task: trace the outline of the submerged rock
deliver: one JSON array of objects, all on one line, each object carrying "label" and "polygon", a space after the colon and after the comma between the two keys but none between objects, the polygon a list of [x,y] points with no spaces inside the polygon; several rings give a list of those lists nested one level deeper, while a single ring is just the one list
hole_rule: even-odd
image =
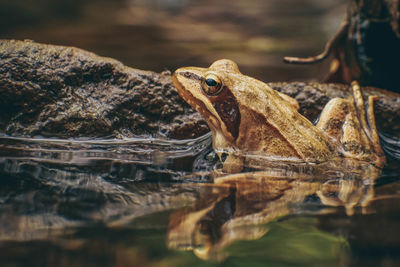
[{"label": "submerged rock", "polygon": [[[181,99],[171,82],[170,72],[157,73],[130,68],[113,59],[101,57],[78,48],[41,44],[30,41],[0,40],[0,132],[12,135],[28,136],[69,137],[104,137],[163,136],[169,138],[185,139],[199,136],[207,132],[208,128],[203,119]],[[345,97],[351,93],[346,85],[295,82],[293,83],[270,83],[272,87],[297,99],[301,107],[301,113],[312,120],[316,119],[326,103],[333,97]],[[364,95],[377,94],[380,98],[375,105],[378,129],[391,134],[400,132],[400,95],[375,88],[363,88]]]}]

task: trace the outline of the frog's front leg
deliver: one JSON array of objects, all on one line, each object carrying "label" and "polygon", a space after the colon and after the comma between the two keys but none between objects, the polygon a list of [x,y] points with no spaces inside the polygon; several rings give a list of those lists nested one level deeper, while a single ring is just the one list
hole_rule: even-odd
[{"label": "frog's front leg", "polygon": [[229,154],[223,163],[223,171],[227,173],[238,173],[242,171],[244,166],[244,160],[242,156],[235,155],[233,154]]}]

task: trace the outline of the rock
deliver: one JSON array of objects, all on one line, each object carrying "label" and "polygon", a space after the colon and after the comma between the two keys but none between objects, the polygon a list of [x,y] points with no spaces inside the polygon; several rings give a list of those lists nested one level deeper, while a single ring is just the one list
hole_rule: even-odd
[{"label": "rock", "polygon": [[[316,121],[320,113],[328,101],[333,98],[338,97],[345,98],[353,94],[348,85],[340,84],[309,83],[299,82],[293,82],[291,83],[268,83],[272,88],[295,98],[300,103],[300,112],[312,121]],[[380,98],[374,102],[375,114],[377,127],[380,132],[390,136],[400,137],[400,94],[373,87],[362,87],[362,92],[366,104],[368,96],[372,95],[376,95]]]},{"label": "rock", "polygon": [[[77,48],[40,44],[30,41],[0,40],[0,128],[0,132],[16,136],[41,136],[66,138],[73,137],[87,137],[94,138],[107,137],[160,136],[168,138],[184,139],[197,137],[207,132],[208,128],[203,119],[181,99],[171,82],[170,72],[157,73],[130,68],[115,60],[98,56],[92,53]],[[326,103],[333,97],[347,97],[350,93],[347,85],[294,82],[292,83],[269,83],[273,88],[297,99],[301,107],[300,112],[312,121],[316,120]],[[373,94],[380,96],[375,106],[378,129],[390,135],[400,135],[400,94],[365,86],[363,90],[365,96]]]},{"label": "rock", "polygon": [[179,96],[172,84],[169,72],[159,74],[127,67],[118,61],[98,56],[94,54],[77,48],[40,44],[30,41],[0,40],[0,128],[1,132],[12,135],[65,137],[129,137],[141,135],[163,136],[180,139],[191,138],[206,133],[208,128],[203,120]]}]

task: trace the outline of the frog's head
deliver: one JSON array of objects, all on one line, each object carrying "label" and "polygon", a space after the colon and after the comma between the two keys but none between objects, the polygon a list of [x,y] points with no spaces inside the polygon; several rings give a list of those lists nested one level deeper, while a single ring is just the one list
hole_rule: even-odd
[{"label": "frog's head", "polygon": [[182,98],[201,114],[206,121],[213,133],[214,143],[217,142],[220,146],[224,147],[234,143],[239,133],[239,127],[241,118],[238,101],[232,91],[235,79],[231,76],[240,74],[239,70],[235,62],[225,59],[214,62],[209,68],[187,67],[181,68],[175,71],[172,78],[174,84]]}]

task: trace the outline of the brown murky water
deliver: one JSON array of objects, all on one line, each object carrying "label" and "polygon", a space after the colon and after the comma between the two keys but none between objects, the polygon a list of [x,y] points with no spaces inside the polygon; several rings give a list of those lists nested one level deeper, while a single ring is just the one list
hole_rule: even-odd
[{"label": "brown murky water", "polygon": [[[400,262],[399,220],[400,184],[398,140],[385,136],[384,146],[390,158],[388,166],[379,174],[365,166],[362,174],[323,167],[281,165],[237,179],[212,177],[211,171],[217,163],[210,146],[210,135],[195,140],[171,141],[154,139],[100,140],[85,139],[71,140],[0,137],[0,265],[5,266],[211,266],[217,265],[242,266],[278,266],[301,265],[308,266],[369,265],[397,266]],[[340,22],[345,1],[314,1],[310,0],[272,1],[149,0],[113,1],[66,1],[48,1],[0,1],[0,38],[33,39],[40,42],[76,46],[118,59],[132,67],[157,71],[191,65],[206,66],[219,57],[236,60],[243,72],[266,81],[307,80],[321,77],[324,66],[293,67],[280,63],[284,55],[304,56],[318,52]]]}]

